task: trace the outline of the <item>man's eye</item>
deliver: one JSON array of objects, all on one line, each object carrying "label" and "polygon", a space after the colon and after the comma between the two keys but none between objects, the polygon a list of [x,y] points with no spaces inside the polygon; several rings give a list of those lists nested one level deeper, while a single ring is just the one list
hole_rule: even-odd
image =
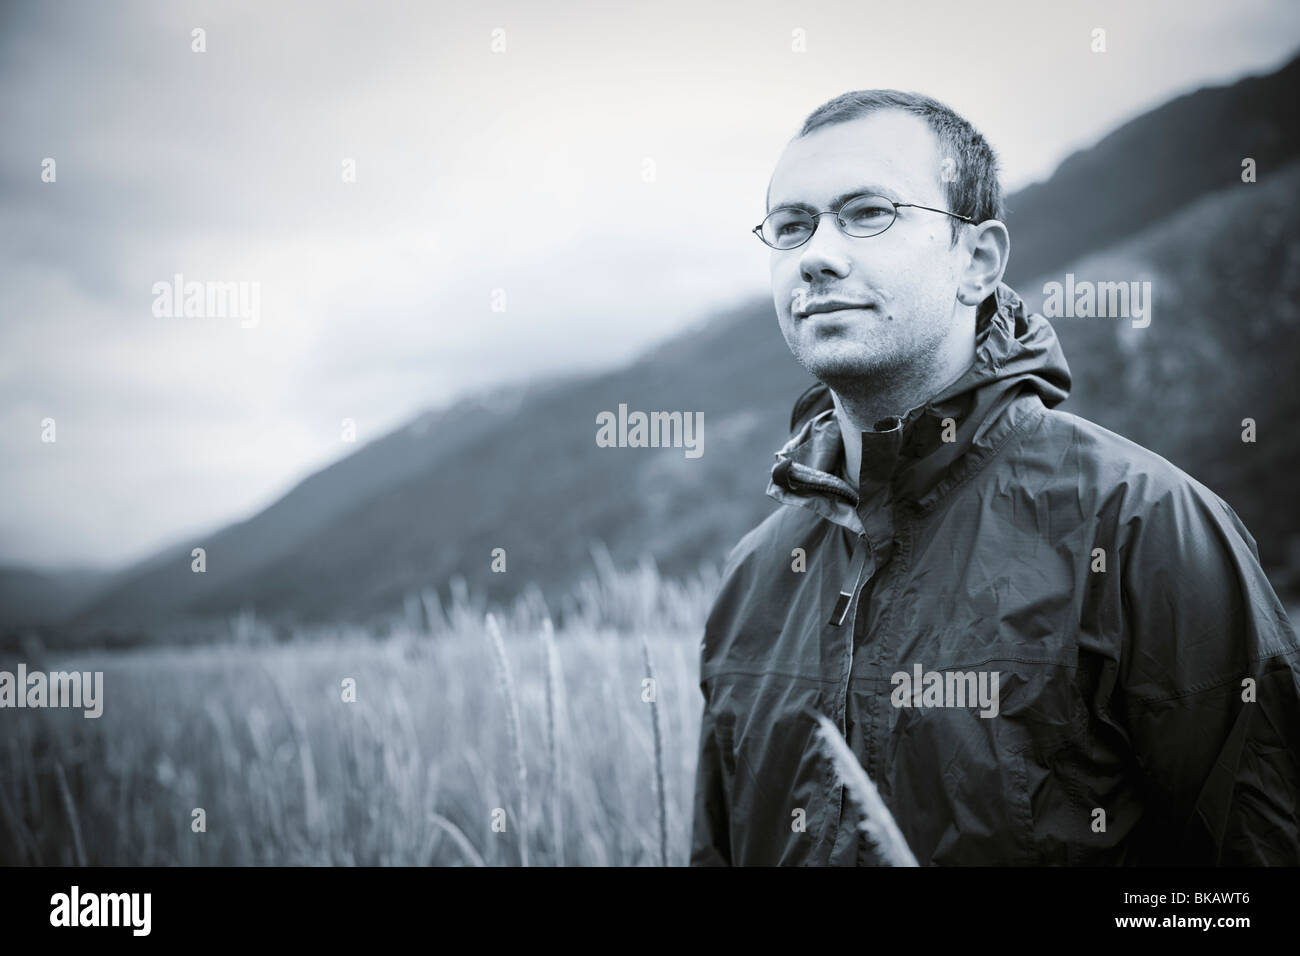
[{"label": "man's eye", "polygon": [[807,233],[810,227],[808,218],[796,214],[777,217],[771,221],[771,230],[777,238],[798,236]]},{"label": "man's eye", "polygon": [[868,223],[893,215],[893,208],[879,205],[870,205],[855,208],[841,212],[841,217],[851,222]]}]

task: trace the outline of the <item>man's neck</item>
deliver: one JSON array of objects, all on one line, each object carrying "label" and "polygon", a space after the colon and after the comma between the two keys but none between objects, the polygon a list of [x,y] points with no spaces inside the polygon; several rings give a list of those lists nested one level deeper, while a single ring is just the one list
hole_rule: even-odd
[{"label": "man's neck", "polygon": [[862,450],[861,432],[874,431],[876,424],[889,417],[903,417],[914,408],[935,397],[954,383],[969,369],[974,359],[973,346],[964,363],[951,368],[936,381],[933,377],[925,384],[909,388],[904,387],[882,392],[870,392],[859,390],[852,394],[830,389],[844,449],[846,478],[854,489],[858,489]]}]

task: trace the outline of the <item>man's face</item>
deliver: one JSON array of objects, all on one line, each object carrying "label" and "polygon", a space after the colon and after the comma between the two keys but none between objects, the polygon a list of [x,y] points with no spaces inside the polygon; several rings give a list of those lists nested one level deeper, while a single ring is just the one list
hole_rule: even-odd
[{"label": "man's face", "polygon": [[[902,208],[890,229],[874,237],[858,238],[845,235],[829,215],[819,217],[816,231],[804,245],[790,250],[772,250],[770,266],[775,306],[782,332],[794,357],[810,374],[837,391],[853,390],[874,376],[921,376],[940,365],[947,337],[960,334],[955,318],[963,243],[951,249],[950,217],[922,209]],[[804,203],[825,211],[843,194],[874,193],[891,200],[947,209],[938,141],[922,118],[897,110],[886,110],[822,128],[792,142],[784,152],[771,179],[769,211],[785,204]],[[824,298],[843,299],[863,307],[805,315],[800,312]]]}]

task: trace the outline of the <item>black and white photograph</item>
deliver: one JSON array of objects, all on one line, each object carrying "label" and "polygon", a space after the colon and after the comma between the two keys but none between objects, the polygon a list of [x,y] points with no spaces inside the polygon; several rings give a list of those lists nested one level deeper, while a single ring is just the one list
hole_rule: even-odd
[{"label": "black and white photograph", "polygon": [[[0,903],[6,925],[81,939],[196,939],[196,903],[177,900],[181,886],[285,892],[326,910],[390,882],[496,889],[502,869],[566,871],[511,887],[542,895],[664,868],[864,868],[874,906],[889,911],[940,884],[887,868],[954,869],[962,893],[1015,892],[1037,916],[1116,936],[1152,927],[1235,935],[1287,923],[1270,873],[1300,867],[1300,4],[1285,0],[594,2],[0,0],[0,870],[33,901]],[[1085,870],[1092,896],[1071,906],[1056,889]],[[710,898],[737,885],[699,872]]]}]

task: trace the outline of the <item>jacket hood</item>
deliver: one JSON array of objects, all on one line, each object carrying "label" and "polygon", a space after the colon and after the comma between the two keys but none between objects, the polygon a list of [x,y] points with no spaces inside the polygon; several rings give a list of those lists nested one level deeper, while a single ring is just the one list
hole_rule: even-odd
[{"label": "jacket hood", "polygon": [[[1072,377],[1052,325],[1038,313],[1027,314],[1021,298],[1003,282],[981,305],[977,318],[975,358],[966,372],[936,396],[899,417],[884,419],[872,430],[862,432],[862,459],[858,492],[845,480],[843,443],[829,388],[819,383],[806,390],[795,403],[791,422],[792,436],[776,454],[766,494],[782,503],[806,507],[858,533],[864,532],[862,509],[875,508],[883,498],[906,501],[924,509],[1000,447],[1014,427],[1005,410],[1021,396],[1036,395],[1047,408],[1057,405],[1068,396]],[[944,419],[955,422],[955,435],[944,441]]]}]

